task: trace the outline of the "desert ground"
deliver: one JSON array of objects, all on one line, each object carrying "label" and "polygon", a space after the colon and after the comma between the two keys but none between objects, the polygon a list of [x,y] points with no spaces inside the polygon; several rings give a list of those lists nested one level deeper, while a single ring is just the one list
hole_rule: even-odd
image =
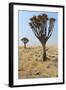
[{"label": "desert ground", "polygon": [[18,58],[19,56],[18,63],[18,78],[21,79],[37,78],[47,78],[58,77],[58,48],[55,46],[48,46],[46,47],[47,59],[48,57],[47,61],[43,61],[43,57],[42,59],[43,55],[43,50],[41,46],[31,47],[33,46],[29,47],[27,46],[25,49],[23,46],[19,46],[18,49]]}]

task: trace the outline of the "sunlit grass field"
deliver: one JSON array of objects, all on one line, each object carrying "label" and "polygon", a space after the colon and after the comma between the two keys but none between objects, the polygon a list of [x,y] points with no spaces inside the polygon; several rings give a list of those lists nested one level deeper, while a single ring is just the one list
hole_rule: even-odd
[{"label": "sunlit grass field", "polygon": [[18,65],[18,77],[19,79],[23,79],[38,78],[47,78],[54,77],[58,77],[58,48],[55,46],[48,46],[46,47],[47,59],[48,57],[47,61],[43,61],[43,50],[41,46],[31,47],[33,46],[29,47],[27,46],[25,49],[23,46],[19,46],[18,49],[18,58],[19,56]]}]

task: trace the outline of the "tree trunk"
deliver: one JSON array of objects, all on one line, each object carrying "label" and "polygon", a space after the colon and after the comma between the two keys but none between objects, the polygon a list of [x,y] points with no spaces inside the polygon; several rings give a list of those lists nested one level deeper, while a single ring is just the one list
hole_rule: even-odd
[{"label": "tree trunk", "polygon": [[46,59],[46,44],[44,44],[43,47],[43,61],[46,61],[47,57]]},{"label": "tree trunk", "polygon": [[24,42],[24,48],[26,48],[26,44]]}]

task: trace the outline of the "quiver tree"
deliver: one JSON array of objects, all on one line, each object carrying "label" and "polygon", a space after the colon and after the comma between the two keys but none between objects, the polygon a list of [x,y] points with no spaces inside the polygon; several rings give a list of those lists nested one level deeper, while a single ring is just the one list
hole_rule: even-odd
[{"label": "quiver tree", "polygon": [[46,59],[46,43],[48,39],[49,39],[52,34],[55,20],[55,18],[48,18],[48,15],[46,14],[41,14],[43,15],[34,16],[31,18],[30,19],[30,23],[29,24],[36,37],[39,39],[43,47],[43,61],[47,60]]},{"label": "quiver tree", "polygon": [[20,40],[24,43],[24,48],[26,48],[26,44],[30,41],[25,37]]}]

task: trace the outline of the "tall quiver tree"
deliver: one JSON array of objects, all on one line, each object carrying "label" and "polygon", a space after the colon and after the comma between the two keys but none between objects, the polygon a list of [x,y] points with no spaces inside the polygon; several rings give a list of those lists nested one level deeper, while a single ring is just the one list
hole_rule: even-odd
[{"label": "tall quiver tree", "polygon": [[30,23],[29,24],[36,37],[39,39],[42,45],[43,49],[43,61],[47,60],[46,51],[46,43],[48,39],[49,39],[52,34],[53,29],[55,20],[55,18],[48,18],[48,15],[46,14],[41,14],[43,15],[34,16],[31,18],[30,19]]},{"label": "tall quiver tree", "polygon": [[26,44],[30,41],[25,37],[20,40],[24,43],[24,48],[26,48]]}]

